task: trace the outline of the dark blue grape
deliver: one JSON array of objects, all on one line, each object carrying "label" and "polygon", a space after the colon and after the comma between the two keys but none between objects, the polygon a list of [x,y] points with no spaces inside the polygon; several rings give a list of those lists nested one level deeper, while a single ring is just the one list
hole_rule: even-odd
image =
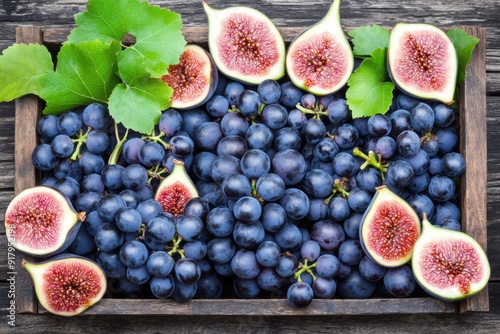
[{"label": "dark blue grape", "polygon": [[222,184],[225,178],[230,175],[236,173],[241,173],[240,159],[232,156],[218,156],[213,162],[211,166],[211,176],[214,181],[219,184]]},{"label": "dark blue grape", "polygon": [[403,160],[398,160],[391,163],[388,168],[386,177],[388,182],[395,186],[400,188],[404,187],[408,185],[412,182],[414,177],[414,173],[413,169],[409,163]]},{"label": "dark blue grape", "polygon": [[148,272],[155,276],[160,277],[165,277],[169,275],[172,271],[174,267],[174,261],[170,255],[164,251],[156,251],[149,256],[146,263],[147,268]]},{"label": "dark blue grape", "polygon": [[214,273],[212,273],[201,277],[199,281],[196,283],[197,287],[197,290],[194,298],[207,299],[217,299],[221,297],[223,290],[223,283],[219,276]]},{"label": "dark blue grape", "polygon": [[132,268],[136,268],[145,264],[148,258],[148,251],[146,246],[141,242],[137,240],[131,240],[125,242],[121,247],[119,253],[120,259],[127,267]]},{"label": "dark blue grape", "polygon": [[182,122],[181,131],[185,131],[189,136],[190,138],[194,138],[194,134],[197,126],[206,122],[211,122],[210,117],[204,110],[197,108],[185,110],[181,113],[182,118]]},{"label": "dark blue grape", "polygon": [[124,232],[137,232],[142,224],[142,218],[138,211],[130,207],[126,207],[119,210],[116,215],[115,220],[117,227]]},{"label": "dark blue grape", "polygon": [[244,223],[237,221],[234,227],[233,232],[233,238],[237,245],[242,248],[247,249],[255,249],[264,239],[265,235],[265,231],[262,225],[259,221],[255,221],[250,223]]},{"label": "dark blue grape", "polygon": [[396,97],[397,107],[399,109],[410,110],[415,107],[419,102],[420,104],[420,100],[418,99],[402,93],[401,93]]},{"label": "dark blue grape", "polygon": [[60,134],[55,136],[52,140],[50,144],[50,147],[54,156],[58,157],[59,158],[67,158],[71,156],[74,150],[74,145],[71,139],[68,135],[62,134]]},{"label": "dark blue grape", "polygon": [[75,135],[82,127],[82,120],[80,116],[76,113],[71,111],[61,114],[58,118],[57,125],[58,129],[61,134],[65,134],[71,137]]},{"label": "dark blue grape", "polygon": [[242,173],[250,179],[257,179],[264,174],[268,173],[271,167],[271,162],[267,154],[261,150],[257,149],[250,149],[241,157],[240,164]]},{"label": "dark blue grape", "polygon": [[231,266],[236,276],[246,279],[251,279],[257,277],[261,269],[261,267],[256,258],[255,252],[251,250],[241,249],[236,252],[231,260]]},{"label": "dark blue grape", "polygon": [[375,144],[375,148],[374,153],[381,157],[382,159],[387,160],[391,159],[393,157],[397,150],[397,145],[396,140],[389,136],[383,136],[379,138],[378,138]]},{"label": "dark blue grape", "polygon": [[257,88],[257,92],[261,98],[262,102],[268,105],[278,102],[281,96],[281,88],[279,84],[276,80],[267,79],[258,84]]},{"label": "dark blue grape", "polygon": [[215,264],[221,264],[226,263],[231,260],[236,252],[236,245],[232,237],[217,237],[211,239],[207,244],[207,258]]},{"label": "dark blue grape", "polygon": [[58,190],[63,194],[72,202],[77,198],[80,193],[80,186],[78,182],[74,179],[70,177],[65,177],[60,179],[55,183],[54,187]]},{"label": "dark blue grape", "polygon": [[206,219],[206,227],[209,233],[210,233],[215,237],[224,237],[230,235],[232,232],[236,221],[232,212],[229,208],[225,207],[216,207],[209,212]]},{"label": "dark blue grape", "polygon": [[437,155],[439,151],[439,144],[436,136],[425,136],[421,141],[421,149],[425,151],[428,155],[429,157],[433,157]]},{"label": "dark blue grape", "polygon": [[241,278],[236,276],[233,280],[233,286],[234,290],[238,297],[247,299],[256,298],[260,295],[261,289],[258,284],[256,279],[247,279]]},{"label": "dark blue grape", "polygon": [[263,123],[273,130],[277,130],[285,126],[288,120],[288,113],[285,107],[277,103],[273,103],[266,106],[262,109],[261,119]]},{"label": "dark blue grape", "polygon": [[408,110],[403,109],[400,109],[396,110],[390,114],[389,118],[391,122],[391,131],[390,135],[394,138],[398,138],[397,137],[400,133],[404,131],[411,130],[412,126],[410,120],[410,111]]},{"label": "dark blue grape", "polygon": [[359,272],[362,277],[371,282],[376,282],[382,279],[387,269],[387,268],[371,260],[368,256],[364,256],[359,263]]},{"label": "dark blue grape", "polygon": [[410,156],[415,154],[419,151],[420,147],[420,139],[418,135],[414,131],[410,130],[405,130],[398,135],[397,140],[397,148],[401,155],[406,156]]},{"label": "dark blue grape", "polygon": [[122,175],[122,183],[125,188],[133,190],[137,190],[143,188],[146,184],[149,177],[147,170],[142,165],[138,164],[130,164],[123,170]]},{"label": "dark blue grape", "polygon": [[193,216],[188,216],[186,215],[177,220],[177,233],[186,241],[193,241],[198,239],[201,235],[204,227],[203,222],[199,217]]},{"label": "dark blue grape", "polygon": [[281,84],[281,92],[280,103],[286,107],[295,107],[300,101],[304,92],[300,89],[295,86],[292,82],[288,81]]},{"label": "dark blue grape", "polygon": [[359,165],[354,157],[350,154],[346,152],[339,152],[334,158],[332,162],[333,169],[336,174],[340,176],[350,176],[357,172],[357,168]]},{"label": "dark blue grape", "polygon": [[348,203],[347,199],[346,199],[342,197],[334,197],[329,201],[328,205],[329,215],[331,219],[337,222],[341,222],[348,218],[351,213],[351,209]]},{"label": "dark blue grape", "polygon": [[240,83],[239,82],[231,81],[226,85],[224,94],[230,105],[236,105],[239,97],[241,93],[245,90],[244,86]]},{"label": "dark blue grape", "polygon": [[172,275],[169,275],[165,277],[152,277],[150,281],[150,288],[152,293],[156,298],[163,299],[169,298],[173,294],[175,287],[175,283]]},{"label": "dark blue grape", "polygon": [[460,222],[454,219],[446,219],[441,223],[440,227],[447,229],[458,231],[462,231],[462,227]]},{"label": "dark blue grape", "polygon": [[301,133],[303,137],[306,142],[315,144],[321,141],[325,137],[326,133],[326,127],[324,123],[320,120],[315,118],[309,118],[301,129]]},{"label": "dark blue grape", "polygon": [[431,198],[435,201],[439,202],[443,202],[450,201],[454,197],[455,193],[455,184],[453,180],[447,176],[443,175],[435,175],[430,180],[428,188],[428,192]]},{"label": "dark blue grape", "polygon": [[451,128],[443,128],[445,129],[440,129],[435,132],[435,135],[437,138],[439,148],[438,153],[444,155],[450,152],[455,151],[458,145],[458,135],[455,129]]},{"label": "dark blue grape", "polygon": [[40,137],[43,143],[49,144],[60,132],[57,126],[58,117],[53,115],[44,115],[38,120],[36,129],[37,133]]},{"label": "dark blue grape", "polygon": [[375,137],[381,137],[389,135],[392,129],[392,124],[390,119],[386,116],[382,114],[376,114],[369,117],[367,122],[368,130],[369,134],[370,134]]},{"label": "dark blue grape", "polygon": [[209,114],[213,117],[218,118],[222,117],[228,113],[229,105],[227,98],[221,95],[215,94],[208,100],[205,106],[208,113]]},{"label": "dark blue grape", "polygon": [[326,279],[335,277],[339,273],[341,264],[337,257],[331,254],[324,254],[319,256],[316,262],[316,274],[321,277]]},{"label": "dark blue grape", "polygon": [[283,151],[287,149],[299,150],[302,143],[302,140],[300,134],[296,129],[289,127],[284,127],[277,131],[274,135],[273,142],[274,148],[278,151]]},{"label": "dark blue grape", "polygon": [[345,99],[338,99],[334,100],[327,105],[327,109],[328,117],[330,121],[333,125],[338,126],[348,121],[351,117],[351,112],[349,108]]},{"label": "dark blue grape", "polygon": [[370,297],[375,291],[376,287],[376,283],[368,281],[364,277],[360,275],[359,270],[355,267],[351,267],[353,268],[348,276],[344,279],[339,279],[337,286],[337,290],[340,296],[344,298],[353,299],[366,299]]},{"label": "dark blue grape", "polygon": [[196,283],[201,277],[201,270],[196,261],[192,259],[185,257],[187,258],[182,258],[177,261],[174,266],[175,277],[182,283],[188,285]]},{"label": "dark blue grape", "polygon": [[259,246],[256,252],[256,259],[262,266],[267,267],[275,267],[277,264],[281,256],[281,250],[279,246],[275,242],[271,241],[263,241]]},{"label": "dark blue grape", "polygon": [[106,188],[114,190],[119,189],[123,186],[122,177],[123,173],[125,169],[122,165],[106,165],[101,173],[101,178],[103,183]]},{"label": "dark blue grape", "polygon": [[268,291],[276,291],[281,287],[284,282],[284,278],[277,274],[275,268],[267,267],[262,269],[256,278],[258,284],[263,290]]},{"label": "dark blue grape", "polygon": [[356,127],[348,123],[344,123],[338,127],[335,133],[335,141],[341,149],[349,149],[353,148],[357,141],[359,137],[359,133]]},{"label": "dark blue grape", "polygon": [[247,89],[241,92],[238,98],[237,102],[237,106],[240,112],[247,117],[251,117],[257,115],[261,104],[261,100],[259,95],[256,91]]},{"label": "dark blue grape", "polygon": [[319,244],[316,241],[312,240],[308,240],[304,242],[303,242],[300,249],[300,254],[302,258],[307,260],[312,263],[312,262],[316,262],[316,261],[319,257],[321,252],[321,248]]},{"label": "dark blue grape", "polygon": [[313,283],[312,287],[313,289],[314,295],[316,298],[325,299],[329,299],[333,297],[335,295],[336,291],[336,280],[335,280],[331,278],[325,279],[327,278],[318,277]]},{"label": "dark blue grape", "polygon": [[40,144],[35,147],[32,153],[32,162],[35,168],[44,171],[49,171],[55,168],[59,162],[58,158],[54,155],[51,149],[51,144]]},{"label": "dark blue grape", "polygon": [[352,190],[351,189],[348,199],[348,203],[352,210],[356,212],[360,212],[363,213],[368,207],[371,201],[372,195],[371,193],[370,193],[366,190],[360,188],[356,188]]},{"label": "dark blue grape", "polygon": [[461,220],[461,213],[460,209],[457,205],[452,202],[447,201],[447,202],[440,203],[436,203],[435,208],[435,218],[434,220],[437,225],[441,225],[445,220],[451,219],[459,221]]},{"label": "dark blue grape", "polygon": [[127,267],[123,264],[119,258],[118,252],[108,252],[99,250],[95,261],[99,264],[106,274],[107,278],[120,278],[126,276]]},{"label": "dark blue grape", "polygon": [[302,219],[307,215],[309,208],[309,197],[301,190],[297,188],[288,188],[280,199],[280,204],[284,209],[286,213],[288,218],[292,220],[298,220]]},{"label": "dark blue grape", "polygon": [[152,198],[149,199],[143,200],[138,204],[138,205],[136,209],[140,214],[143,222],[149,222],[149,221],[163,212],[163,208],[159,202]]},{"label": "dark blue grape", "polygon": [[353,239],[349,239],[341,244],[338,250],[338,259],[344,264],[351,266],[357,265],[365,254],[362,248],[359,240]]},{"label": "dark blue grape", "polygon": [[108,135],[104,132],[100,130],[92,130],[94,131],[90,131],[87,137],[86,142],[86,147],[89,152],[96,154],[103,154],[108,148],[110,142],[109,139]]},{"label": "dark blue grape", "polygon": [[82,114],[83,123],[84,123],[88,126],[92,127],[93,129],[104,130],[108,126],[109,122],[109,116],[108,111],[104,105],[97,103],[92,103],[85,107]]},{"label": "dark blue grape", "polygon": [[429,156],[428,155],[424,150],[420,149],[417,153],[411,156],[407,156],[403,158],[403,160],[409,163],[412,168],[414,172],[414,175],[419,175],[427,172],[429,168],[430,160]]},{"label": "dark blue grape", "polygon": [[302,242],[302,234],[300,230],[297,226],[290,222],[286,222],[284,226],[275,233],[275,240],[282,250],[287,251],[292,251],[297,250],[301,246]]},{"label": "dark blue grape", "polygon": [[98,204],[102,197],[102,193],[90,192],[83,192],[78,195],[74,201],[74,205],[76,210],[79,212],[90,212],[95,210]]},{"label": "dark blue grape", "polygon": [[122,155],[124,160],[129,164],[133,164],[140,163],[138,156],[139,149],[145,144],[145,141],[140,138],[133,137],[125,141],[122,148]]},{"label": "dark blue grape", "polygon": [[230,112],[223,116],[220,123],[222,132],[224,136],[235,135],[240,136],[244,136],[249,128],[250,125],[248,120],[243,114],[235,112]]},{"label": "dark blue grape", "polygon": [[265,230],[273,233],[278,231],[285,225],[287,218],[286,213],[282,206],[277,203],[267,203],[262,210],[262,216],[261,218],[262,224]]},{"label": "dark blue grape", "polygon": [[407,189],[413,194],[425,192],[427,190],[430,180],[430,178],[429,173],[424,173],[419,175],[415,175],[412,182],[407,186]]},{"label": "dark blue grape", "polygon": [[299,262],[298,261],[295,256],[294,256],[290,254],[283,254],[279,259],[277,264],[276,265],[276,272],[281,276],[287,278],[293,276],[296,271],[297,271]]},{"label": "dark blue grape", "polygon": [[81,156],[79,162],[80,166],[84,175],[93,174],[93,173],[100,174],[104,168],[106,164],[103,159],[101,155],[94,154],[88,151],[85,151]]},{"label": "dark blue grape", "polygon": [[252,190],[251,184],[249,179],[244,175],[240,173],[233,173],[224,178],[221,187],[224,194],[230,199],[236,200],[244,196],[248,196],[251,194]]},{"label": "dark blue grape", "polygon": [[273,141],[274,136],[272,131],[266,124],[257,123],[250,126],[244,135],[247,142],[249,148],[254,149],[259,149],[265,151],[272,147]]},{"label": "dark blue grape", "polygon": [[305,307],[311,304],[314,297],[314,295],[312,287],[306,283],[302,282],[296,282],[289,287],[287,291],[287,299],[292,306],[299,307]]},{"label": "dark blue grape", "polygon": [[333,185],[333,177],[326,172],[320,169],[311,169],[306,173],[302,182],[302,189],[310,196],[314,198],[324,198],[331,194]]},{"label": "dark blue grape", "polygon": [[145,234],[153,240],[157,242],[164,243],[170,242],[174,238],[176,230],[176,226],[173,219],[170,218],[163,215],[159,215],[151,219],[147,222],[146,230]]},{"label": "dark blue grape", "polygon": [[272,172],[276,174],[281,177],[286,185],[294,185],[300,182],[303,178],[306,172],[306,166],[304,157],[297,151],[290,149],[286,149],[288,150],[277,152],[272,161]]},{"label": "dark blue grape", "polygon": [[441,158],[436,157],[431,159],[430,158],[429,167],[429,173],[432,175],[434,175],[442,173],[444,167],[443,162]]},{"label": "dark blue grape", "polygon": [[[223,134],[221,130],[220,124],[217,122],[207,122],[197,126],[194,137],[194,141],[197,147],[202,150],[211,151],[215,150],[219,141],[223,138]],[[191,149],[188,154],[180,155],[185,156],[192,153],[194,151]],[[189,151],[183,149],[181,153],[186,153]],[[178,155],[178,148],[175,153],[173,150],[174,154]],[[177,141],[177,146],[179,143]],[[171,148],[174,149],[174,147]]]},{"label": "dark blue grape", "polygon": [[375,188],[382,185],[382,177],[379,171],[371,167],[367,167],[359,171],[356,175],[356,182],[359,186],[359,188],[366,190],[373,194],[375,193]]},{"label": "dark blue grape", "polygon": [[92,252],[96,249],[96,245],[93,236],[89,234],[88,230],[87,230],[86,226],[81,226],[79,229],[77,234],[75,238],[68,248],[68,251],[74,254],[79,255],[85,256]]},{"label": "dark blue grape", "polygon": [[303,112],[298,109],[292,109],[288,114],[288,124],[293,128],[300,130],[304,125],[307,121],[307,117],[303,114]]},{"label": "dark blue grape", "polygon": [[317,144],[314,149],[314,155],[318,160],[323,161],[332,161],[339,151],[339,148],[337,144],[334,140],[329,137],[325,137],[318,143]]},{"label": "dark blue grape", "polygon": [[421,102],[411,109],[410,117],[410,121],[414,130],[424,133],[429,131],[433,128],[435,119],[433,110],[427,103]]},{"label": "dark blue grape", "polygon": [[345,233],[341,225],[335,222],[327,220],[323,220],[317,222],[312,225],[311,230],[311,239],[319,243],[322,248],[328,250],[336,250],[345,240]]},{"label": "dark blue grape", "polygon": [[407,203],[413,208],[418,215],[419,215],[420,219],[423,219],[423,213],[426,213],[428,219],[431,220],[433,217],[435,209],[433,201],[425,194],[418,193],[410,196],[406,199]]},{"label": "dark blue grape", "polygon": [[437,127],[444,128],[450,126],[453,122],[455,118],[455,114],[453,109],[445,104],[440,103],[433,107],[435,119],[435,124],[433,124]]},{"label": "dark blue grape", "polygon": [[317,221],[325,219],[328,215],[328,206],[324,204],[323,199],[310,199],[310,203],[309,210],[305,218],[306,219],[310,221]]},{"label": "dark blue grape", "polygon": [[216,150],[218,156],[224,155],[228,155],[233,156],[240,159],[248,149],[247,144],[244,138],[236,135],[230,135],[224,137],[218,142]]},{"label": "dark blue grape", "polygon": [[151,167],[161,162],[165,155],[165,151],[163,147],[159,144],[155,142],[147,142],[139,148],[138,156],[139,160],[144,166]]},{"label": "dark blue grape", "polygon": [[465,171],[466,167],[466,163],[464,157],[460,153],[456,152],[451,152],[446,154],[442,157],[443,169],[444,174],[451,178],[461,176]]},{"label": "dark blue grape", "polygon": [[143,265],[135,268],[127,268],[126,276],[129,281],[135,284],[139,285],[144,284],[149,281],[150,277],[151,279],[151,275],[147,270],[147,265]]},{"label": "dark blue grape", "polygon": [[159,130],[163,132],[166,136],[170,137],[176,135],[180,130],[182,126],[182,117],[180,113],[176,110],[170,108],[163,112],[159,120],[158,127],[159,125]]},{"label": "dark blue grape", "polygon": [[416,287],[416,282],[411,269],[409,266],[404,265],[399,267],[393,268],[388,268],[383,278],[383,282],[386,289],[392,296],[401,298],[405,297],[409,297],[414,291]]},{"label": "dark blue grape", "polygon": [[123,232],[118,229],[114,224],[108,223],[104,223],[98,227],[95,233],[95,242],[100,251],[106,252],[110,252],[116,250],[122,245],[124,241],[124,237]]},{"label": "dark blue grape", "polygon": [[238,221],[251,223],[259,219],[261,215],[262,211],[262,206],[256,198],[249,196],[244,196],[236,201],[233,208],[233,212],[235,217]]}]

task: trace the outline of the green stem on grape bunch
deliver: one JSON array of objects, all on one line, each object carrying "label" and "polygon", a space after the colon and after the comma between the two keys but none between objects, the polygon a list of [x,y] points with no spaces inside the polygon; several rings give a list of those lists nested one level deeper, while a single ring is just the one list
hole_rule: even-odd
[{"label": "green stem on grape bunch", "polygon": [[118,163],[118,159],[121,153],[123,144],[127,139],[129,131],[129,129],[126,129],[126,131],[123,137],[121,138],[120,139],[118,129],[118,125],[115,121],[114,125],[115,127],[115,134],[117,141],[116,145],[111,154],[108,160],[108,165],[113,165]]},{"label": "green stem on grape bunch", "polygon": [[377,156],[373,151],[369,151],[367,155],[362,152],[358,147],[357,147],[353,149],[353,155],[356,156],[363,158],[365,161],[360,167],[361,171],[362,170],[368,166],[372,166],[376,169],[380,171],[382,178],[383,181],[385,181],[385,174],[387,171],[389,164],[390,163],[383,162],[380,155]]},{"label": "green stem on grape bunch", "polygon": [[160,144],[164,146],[165,149],[170,149],[170,144],[166,142],[161,138],[165,136],[165,134],[164,132],[160,132],[160,134],[156,135],[155,132],[154,128],[151,134],[147,136],[144,136],[140,139],[146,140],[153,141]]},{"label": "green stem on grape bunch", "polygon": [[88,128],[85,134],[83,133],[82,129],[79,130],[76,135],[76,139],[72,139],[73,144],[74,143],[78,143],[73,153],[70,158],[73,161],[80,157],[80,152],[82,145],[86,142],[88,135],[92,129],[93,128],[89,127]]},{"label": "green stem on grape bunch", "polygon": [[332,194],[331,192],[330,196],[324,199],[323,202],[324,205],[327,205],[334,196],[340,196],[344,198],[347,198],[350,194],[345,188],[342,181],[339,179],[335,179],[333,185]]},{"label": "green stem on grape bunch", "polygon": [[328,115],[327,111],[322,110],[322,108],[319,108],[311,109],[303,107],[300,103],[297,103],[296,105],[296,109],[300,110],[303,114],[309,114],[314,115],[315,118],[320,119],[321,116],[328,116]]},{"label": "green stem on grape bunch", "polygon": [[299,270],[298,270],[294,273],[294,277],[296,278],[298,282],[302,282],[301,275],[302,273],[306,272],[309,274],[310,274],[314,281],[317,279],[312,270],[312,268],[316,267],[316,263],[310,264],[308,264],[308,260],[306,259],[305,258],[304,263],[299,263]]},{"label": "green stem on grape bunch", "polygon": [[251,193],[252,197],[256,198],[260,203],[264,203],[264,201],[260,196],[257,191],[256,186],[257,181],[256,179],[252,179],[251,181],[251,185],[252,191]]},{"label": "green stem on grape bunch", "polygon": [[161,175],[168,173],[168,168],[161,166],[161,164],[158,164],[156,165],[148,170],[147,170],[149,178],[148,179],[147,183],[150,184],[153,179],[156,178],[160,180],[160,182],[163,178],[163,176]]},{"label": "green stem on grape bunch", "polygon": [[179,235],[178,235],[172,239],[173,243],[171,250],[167,253],[171,256],[175,255],[173,254],[178,254],[183,258],[185,257],[184,250],[180,248],[180,243],[182,242],[183,238]]}]

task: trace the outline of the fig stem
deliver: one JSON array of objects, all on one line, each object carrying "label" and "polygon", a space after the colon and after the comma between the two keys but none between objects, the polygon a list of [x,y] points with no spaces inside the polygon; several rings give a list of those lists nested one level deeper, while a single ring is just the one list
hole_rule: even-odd
[{"label": "fig stem", "polygon": [[108,160],[108,165],[113,165],[118,163],[118,159],[122,150],[122,147],[124,143],[127,139],[129,131],[128,127],[123,137],[121,139],[119,136],[117,123],[116,122],[114,123],[115,127],[115,135],[117,139],[117,141],[116,145],[111,154]]},{"label": "fig stem", "polygon": [[86,141],[88,135],[92,129],[91,127],[88,127],[86,132],[84,135],[82,129],[79,130],[76,135],[76,139],[72,139],[73,144],[74,143],[78,143],[73,153],[70,158],[70,160],[74,161],[78,158],[80,157],[80,153],[81,147]]},{"label": "fig stem", "polygon": [[367,155],[361,151],[357,146],[353,150],[353,155],[356,156],[363,158],[365,161],[360,167],[361,171],[362,170],[368,166],[372,166],[378,170],[380,171],[381,175],[383,181],[385,181],[385,174],[387,171],[389,164],[381,161],[381,157],[376,155],[373,151],[369,151]]}]

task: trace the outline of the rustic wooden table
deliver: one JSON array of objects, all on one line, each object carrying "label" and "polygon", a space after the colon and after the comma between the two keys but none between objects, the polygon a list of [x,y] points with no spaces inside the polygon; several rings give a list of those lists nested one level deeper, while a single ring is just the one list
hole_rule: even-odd
[{"label": "rustic wooden table", "polygon": [[[496,333],[500,332],[500,245],[496,240],[500,237],[500,192],[497,187],[500,177],[500,133],[500,64],[500,2],[496,0],[478,0],[466,2],[454,0],[431,2],[423,0],[401,0],[396,2],[356,1],[344,0],[341,5],[342,24],[346,27],[355,27],[368,24],[391,26],[400,21],[413,22],[426,22],[445,27],[469,25],[487,28],[486,38],[487,122],[487,130],[488,167],[487,188],[488,253],[493,272],[489,285],[490,312],[470,314],[365,316],[308,317],[216,316],[195,317],[179,316],[147,317],[125,316],[81,316],[68,319],[46,315],[16,315],[16,330],[20,333],[54,333],[93,332],[144,333],[175,332],[185,333],[246,332],[293,333],[305,331],[316,332],[336,332],[351,331],[363,333],[393,332],[402,333],[438,332],[443,333]],[[1,0],[0,5],[0,50],[3,50],[15,42],[15,28],[19,25],[59,26],[74,24],[73,15],[84,10],[87,0],[64,1],[60,0]],[[216,8],[232,5],[245,5],[257,8],[269,16],[278,27],[307,26],[316,22],[324,15],[330,4],[330,0],[301,1],[296,0],[282,1],[232,1],[208,0]],[[4,217],[5,208],[14,195],[14,128],[15,120],[13,103],[0,103],[0,220]],[[7,332],[8,294],[7,244],[3,223],[0,230],[0,333]],[[206,26],[207,21],[200,2],[154,0],[149,2],[167,7],[181,14],[185,26]]]}]

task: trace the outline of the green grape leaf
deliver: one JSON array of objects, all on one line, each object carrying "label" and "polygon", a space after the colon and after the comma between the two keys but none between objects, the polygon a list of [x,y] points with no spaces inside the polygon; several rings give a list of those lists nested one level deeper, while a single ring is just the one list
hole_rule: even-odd
[{"label": "green grape leaf", "polygon": [[134,53],[130,57],[125,53],[120,53],[118,59],[120,76],[124,82],[115,87],[109,99],[108,107],[111,115],[116,122],[121,123],[127,128],[137,131],[144,134],[150,134],[155,126],[158,122],[162,112],[170,106],[170,101],[173,91],[167,84],[160,79],[149,77],[141,68],[136,66],[136,58],[140,56]]},{"label": "green grape leaf", "polygon": [[68,37],[68,41],[74,43],[96,39],[103,41],[115,40],[123,43],[125,35],[129,34],[135,37],[135,42],[126,48],[133,51],[141,57],[132,56],[132,51],[126,54],[140,62],[135,65],[143,68],[153,77],[159,78],[165,74],[169,65],[177,63],[186,43],[181,31],[182,23],[180,15],[167,9],[151,5],[144,1],[134,0],[116,0],[112,1],[90,0],[86,11],[75,16],[77,26]]},{"label": "green grape leaf", "polygon": [[348,32],[348,33],[352,40],[354,46],[353,51],[354,56],[359,57],[369,57],[375,49],[383,48],[387,48],[389,43],[390,31],[386,28],[382,27],[378,25],[373,25],[371,26],[362,26],[352,30]]},{"label": "green grape leaf", "polygon": [[387,112],[392,102],[394,86],[393,82],[387,81],[388,75],[386,63],[387,59],[387,48],[377,48],[371,54],[371,58],[364,59],[358,68],[351,76],[348,81],[348,88],[346,94],[347,103],[351,110],[353,118],[369,116],[379,113],[384,114]]},{"label": "green grape leaf", "polygon": [[52,72],[54,67],[50,53],[45,46],[37,44],[14,44],[3,51],[3,53],[0,57],[0,101],[11,101],[19,97],[29,94],[39,95],[41,88],[40,79],[48,73]]},{"label": "green grape leaf", "polygon": [[120,43],[114,41],[102,42],[97,40],[75,44],[63,44],[58,54],[56,72],[50,72],[41,79],[42,87],[40,97],[47,101],[43,114],[58,114],[81,105],[89,104],[95,102],[106,104],[113,89],[120,81],[117,75],[117,54],[121,49]]},{"label": "green grape leaf", "polygon": [[458,62],[457,84],[461,84],[465,79],[465,71],[466,67],[470,60],[473,51],[476,45],[479,41],[479,39],[467,34],[463,29],[457,28],[448,30],[447,35],[452,41],[454,45],[457,52]]}]

